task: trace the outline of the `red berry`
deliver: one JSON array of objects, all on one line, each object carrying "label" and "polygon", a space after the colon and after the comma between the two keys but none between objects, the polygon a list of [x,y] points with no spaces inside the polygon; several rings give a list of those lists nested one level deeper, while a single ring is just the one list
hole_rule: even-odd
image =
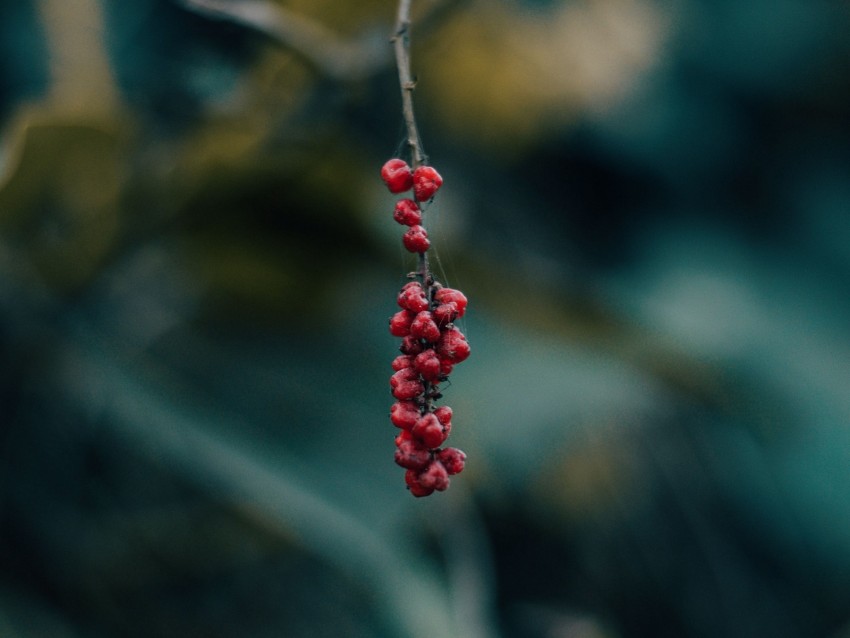
[{"label": "red berry", "polygon": [[393,424],[403,430],[408,431],[412,429],[421,416],[419,408],[413,401],[398,401],[391,406],[390,417]]},{"label": "red berry", "polygon": [[392,389],[392,393],[395,398],[401,400],[405,400],[414,398],[420,395],[424,392],[424,387],[422,383],[417,381],[404,381]]},{"label": "red berry", "polygon": [[429,309],[429,303],[421,284],[416,280],[405,285],[398,294],[397,301],[400,307],[417,313]]},{"label": "red berry", "polygon": [[452,416],[452,409],[447,406],[441,406],[434,411],[433,413],[443,427],[445,440],[449,437],[451,432],[452,426],[451,420]]},{"label": "red berry", "polygon": [[457,317],[461,317],[464,315],[468,302],[466,296],[461,292],[455,289],[440,287],[434,293],[434,299],[439,304],[443,304],[456,303]]},{"label": "red berry", "polygon": [[405,474],[405,481],[412,495],[416,497],[423,497],[431,494],[435,491],[433,487],[425,487],[420,483],[418,471],[408,470]]},{"label": "red berry", "polygon": [[422,220],[422,215],[419,206],[412,199],[402,199],[396,203],[393,216],[397,223],[408,226],[413,226],[421,224]]},{"label": "red berry", "polygon": [[451,374],[452,370],[453,370],[454,364],[450,361],[446,359],[440,359],[440,369],[442,377],[446,377]]},{"label": "red berry", "polygon": [[407,440],[401,442],[397,447],[394,457],[395,461],[399,466],[414,470],[423,470],[430,462],[432,457],[430,451],[415,440]]},{"label": "red berry", "polygon": [[431,199],[443,183],[443,179],[433,167],[427,166],[421,166],[414,171],[412,176],[414,193],[416,200],[423,202]]},{"label": "red berry", "polygon": [[448,488],[449,484],[448,471],[439,460],[434,460],[425,471],[418,475],[418,481],[419,485],[426,489],[430,488],[438,491],[442,491]]},{"label": "red berry", "polygon": [[447,438],[444,427],[433,413],[423,416],[418,420],[411,431],[412,435],[417,439],[421,440],[424,445],[430,449],[438,448]]},{"label": "red berry", "polygon": [[470,355],[470,348],[464,335],[456,328],[447,328],[441,335],[436,348],[438,356],[454,364],[464,361]]},{"label": "red berry", "polygon": [[440,330],[429,311],[423,311],[418,313],[410,324],[410,335],[431,342],[437,342],[441,336]]},{"label": "red berry", "polygon": [[421,225],[414,225],[402,236],[403,244],[408,251],[416,253],[423,253],[427,251],[430,245],[426,230]]},{"label": "red berry", "polygon": [[413,367],[414,357],[410,355],[399,355],[393,360],[392,365],[392,370],[397,371],[407,368]]},{"label": "red berry", "polygon": [[436,455],[439,460],[444,466],[449,474],[452,475],[460,473],[464,468],[466,458],[466,454],[462,451],[456,448],[449,447],[438,451]]},{"label": "red berry", "polygon": [[421,342],[418,338],[408,335],[402,339],[402,342],[399,349],[403,354],[410,355],[416,355],[422,352],[424,348]]},{"label": "red berry", "polygon": [[432,312],[434,319],[439,326],[444,326],[453,321],[460,315],[456,302],[449,302],[438,305]]},{"label": "red berry", "polygon": [[416,380],[418,379],[418,373],[412,368],[404,368],[393,373],[390,378],[390,386],[393,388],[397,387],[401,382]]},{"label": "red berry", "polygon": [[411,324],[416,315],[412,312],[408,310],[401,310],[393,315],[389,321],[389,331],[393,336],[404,337],[410,334],[410,330]]},{"label": "red berry", "polygon": [[445,426],[450,423],[452,418],[453,414],[452,408],[448,406],[439,406],[433,413],[440,423]]},{"label": "red berry", "polygon": [[381,170],[381,176],[391,193],[398,194],[410,190],[413,185],[413,175],[410,168],[406,162],[400,159],[391,159],[384,164]]},{"label": "red berry", "polygon": [[397,399],[402,400],[408,400],[413,398],[424,392],[424,387],[417,372],[411,368],[406,368],[394,373],[390,378],[390,384],[393,396]]},{"label": "red berry", "polygon": [[426,488],[417,483],[418,484],[408,486],[411,494],[416,497],[423,497],[431,495],[435,490],[432,488]]},{"label": "red berry", "polygon": [[433,383],[438,382],[441,375],[440,365],[440,361],[433,349],[428,349],[414,357],[413,366],[424,379]]}]

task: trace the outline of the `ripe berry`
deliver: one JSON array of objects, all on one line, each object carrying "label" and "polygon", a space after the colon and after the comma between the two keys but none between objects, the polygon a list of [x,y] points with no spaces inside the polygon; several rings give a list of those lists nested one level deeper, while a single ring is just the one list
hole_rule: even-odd
[{"label": "ripe berry", "polygon": [[391,374],[390,383],[391,388],[395,388],[402,382],[418,380],[418,373],[412,368],[404,368]]},{"label": "ripe berry", "polygon": [[399,293],[397,298],[397,302],[400,307],[417,313],[429,309],[429,303],[421,284],[417,281],[406,283]]},{"label": "ripe berry", "polygon": [[397,371],[407,368],[413,367],[414,357],[409,355],[399,355],[393,360],[392,365],[392,370]]},{"label": "ripe berry", "polygon": [[438,451],[436,455],[439,460],[447,470],[448,474],[452,475],[460,473],[464,468],[466,458],[466,454],[457,448],[448,447]]},{"label": "ripe berry", "polygon": [[413,401],[398,401],[391,406],[390,417],[393,424],[403,430],[408,431],[412,429],[421,416],[419,408]]},{"label": "ripe berry", "polygon": [[441,375],[445,377],[451,374],[452,370],[453,370],[454,364],[450,361],[446,359],[440,359],[440,367]]},{"label": "ripe berry", "polygon": [[407,400],[412,399],[424,392],[424,386],[420,380],[417,372],[411,368],[406,368],[394,373],[390,378],[390,384],[392,393],[395,398],[401,400]]},{"label": "ripe berry", "polygon": [[408,251],[416,253],[423,253],[427,251],[430,245],[426,230],[421,225],[414,225],[402,236],[403,244]]},{"label": "ripe berry", "polygon": [[438,491],[442,491],[448,488],[449,484],[448,471],[439,460],[434,460],[425,471],[418,475],[418,479],[419,485],[426,489],[430,488]]},{"label": "ripe berry", "polygon": [[432,457],[430,451],[415,440],[407,440],[401,442],[397,447],[394,457],[395,461],[399,466],[414,470],[423,470],[430,462]]},{"label": "ripe berry", "polygon": [[440,361],[433,349],[427,349],[416,356],[413,360],[413,366],[422,377],[427,381],[434,383],[438,381],[441,374],[441,370]]},{"label": "ripe berry", "polygon": [[405,161],[396,158],[388,161],[384,164],[381,170],[381,176],[391,193],[398,194],[410,190],[413,185],[413,175],[409,166]]},{"label": "ripe berry", "polygon": [[447,406],[441,406],[434,411],[434,415],[443,427],[444,440],[450,436],[452,427],[451,419],[452,415],[452,409]]},{"label": "ripe berry", "polygon": [[443,183],[443,179],[433,167],[427,166],[421,166],[414,171],[412,176],[414,193],[416,200],[422,202],[426,201],[431,199]]},{"label": "ripe berry", "polygon": [[466,297],[463,293],[456,289],[439,287],[434,293],[434,299],[439,304],[443,304],[456,303],[457,317],[461,317],[464,315],[468,302]]},{"label": "ripe berry", "polygon": [[413,470],[408,470],[405,474],[405,481],[412,495],[416,497],[423,497],[431,494],[435,491],[433,487],[425,487],[421,485],[419,478],[419,473]]},{"label": "ripe berry", "polygon": [[402,199],[396,203],[393,216],[396,222],[403,225],[410,226],[418,225],[422,223],[422,215],[419,206],[412,199]]},{"label": "ripe berry", "polygon": [[410,355],[416,355],[422,352],[424,348],[421,342],[418,338],[408,335],[402,339],[399,349],[403,354]]},{"label": "ripe berry", "polygon": [[424,387],[422,383],[417,381],[404,381],[392,389],[392,393],[395,398],[401,400],[411,399],[421,395],[424,391]]},{"label": "ripe berry", "polygon": [[447,438],[444,427],[433,413],[420,417],[412,429],[411,432],[415,439],[420,440],[428,449],[437,449]]},{"label": "ripe berry", "polygon": [[423,311],[418,313],[409,325],[409,331],[410,335],[431,342],[437,342],[441,336],[440,330],[429,311]]},{"label": "ripe berry", "polygon": [[448,406],[439,406],[433,413],[440,423],[444,425],[450,424],[453,413],[452,408]]},{"label": "ripe berry", "polygon": [[437,324],[442,327],[455,320],[460,315],[456,302],[449,302],[438,305],[433,311],[433,317]]},{"label": "ripe berry", "polygon": [[416,316],[413,312],[406,310],[401,310],[393,315],[389,321],[389,331],[393,336],[404,337],[410,334],[410,328],[412,322]]},{"label": "ripe berry", "polygon": [[454,364],[464,361],[470,355],[470,348],[464,335],[456,328],[447,328],[441,335],[436,348],[438,356],[442,359],[445,359]]}]

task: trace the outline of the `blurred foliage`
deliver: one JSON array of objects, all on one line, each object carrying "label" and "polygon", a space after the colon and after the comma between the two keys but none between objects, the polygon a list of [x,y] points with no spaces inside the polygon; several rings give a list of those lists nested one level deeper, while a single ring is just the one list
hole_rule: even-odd
[{"label": "blurred foliage", "polygon": [[[445,398],[456,414],[453,441],[470,455],[468,467],[446,494],[412,500],[394,463],[386,377],[396,343],[385,331],[397,288],[411,268],[376,172],[383,161],[404,146],[397,82],[389,45],[396,3],[301,0],[236,4],[267,8],[262,25],[201,11],[191,0],[18,0],[0,4],[0,345],[4,362],[0,387],[0,635],[5,637],[336,636],[847,638],[850,634],[850,301],[850,38],[850,10],[845,2],[690,0],[424,0],[414,3],[413,49],[418,117],[428,153],[447,183],[428,213],[439,277],[471,297],[465,325],[474,356],[454,373]],[[328,46],[322,59],[294,46],[273,23],[294,19]]]}]

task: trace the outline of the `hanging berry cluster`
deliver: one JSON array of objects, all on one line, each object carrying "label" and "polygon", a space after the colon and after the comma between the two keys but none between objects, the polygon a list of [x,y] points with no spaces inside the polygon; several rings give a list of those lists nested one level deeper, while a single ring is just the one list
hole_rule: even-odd
[{"label": "hanging berry cluster", "polygon": [[442,184],[442,177],[431,166],[420,166],[413,171],[402,159],[390,159],[382,168],[381,175],[391,193],[398,194],[413,190],[414,199],[400,199],[395,206],[394,218],[399,224],[408,227],[402,238],[405,249],[419,255],[419,270],[409,276],[415,280],[404,284],[396,299],[400,310],[389,319],[390,334],[402,339],[399,354],[392,363],[393,373],[390,379],[392,393],[396,400],[390,411],[391,422],[402,431],[396,438],[395,463],[406,469],[405,481],[410,492],[417,497],[427,496],[435,491],[444,491],[449,485],[449,476],[463,471],[466,455],[460,449],[443,446],[452,429],[452,409],[447,406],[435,407],[434,402],[442,397],[439,386],[446,381],[454,366],[469,357],[470,349],[465,337],[453,322],[464,315],[468,299],[460,291],[443,286],[433,278],[428,267],[427,252],[431,244],[422,222],[421,203],[430,201]]}]

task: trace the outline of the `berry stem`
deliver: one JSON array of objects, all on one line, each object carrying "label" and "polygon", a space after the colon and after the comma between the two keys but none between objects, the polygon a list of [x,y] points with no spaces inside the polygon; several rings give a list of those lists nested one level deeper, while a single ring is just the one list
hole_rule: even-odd
[{"label": "berry stem", "polygon": [[422,146],[414,114],[413,101],[413,92],[416,84],[412,77],[409,48],[410,14],[412,0],[400,0],[398,9],[395,34],[392,40],[394,47],[402,98],[402,109],[407,131],[407,142],[411,154],[412,166],[415,169],[425,163],[426,159]]},{"label": "berry stem", "polygon": [[[415,85],[411,70],[409,33],[411,24],[410,15],[412,0],[399,0],[395,33],[392,39],[398,71],[402,102],[402,110],[407,130],[407,143],[411,156],[413,170],[424,164],[427,158],[423,149],[414,113],[413,96]],[[416,274],[419,278],[429,303],[432,303],[432,279],[427,252],[419,252],[418,257],[418,267]],[[430,383],[426,381],[425,401],[422,409],[424,413],[430,412],[433,401],[430,390]]]}]

